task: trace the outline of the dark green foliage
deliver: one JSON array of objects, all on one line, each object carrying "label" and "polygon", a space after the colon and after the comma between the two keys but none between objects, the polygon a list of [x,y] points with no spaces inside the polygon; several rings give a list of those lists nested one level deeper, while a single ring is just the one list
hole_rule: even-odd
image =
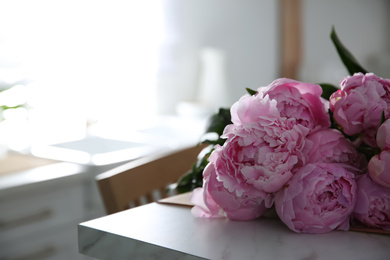
[{"label": "dark green foliage", "polygon": [[246,88],[246,90],[250,95],[254,95],[257,94],[257,91],[250,89],[251,88]]},{"label": "dark green foliage", "polygon": [[322,95],[321,95],[323,99],[329,100],[329,98],[334,92],[338,90],[339,89],[335,86],[331,84],[327,83],[320,83],[319,85],[321,86],[323,91]]},{"label": "dark green foliage", "polygon": [[191,191],[196,188],[198,187],[202,187],[203,181],[203,172],[208,163],[208,159],[211,153],[211,151],[207,153],[196,162],[188,172],[187,172],[178,180],[176,189],[178,193],[183,193]]},{"label": "dark green foliage", "polygon": [[362,72],[360,73],[366,74],[367,72],[358,62],[354,56],[352,54],[343,44],[339,39],[334,28],[335,27],[332,27],[331,36],[330,34],[331,39],[335,46],[340,58],[344,64],[351,76],[355,73]]},{"label": "dark green foliage", "polygon": [[215,114],[209,119],[208,124],[206,128],[206,133],[217,133],[218,135],[222,135],[223,131],[226,126],[226,125],[231,124],[231,120],[230,109],[220,108],[218,112],[218,113]]},{"label": "dark green foliage", "polygon": [[[201,187],[203,183],[203,171],[209,162],[208,159],[210,155],[213,150],[214,145],[222,145],[226,141],[220,137],[224,130],[227,125],[232,123],[231,120],[230,109],[219,108],[219,111],[210,118],[207,126],[205,135],[206,139],[201,143],[205,144],[209,144],[209,146],[203,149],[201,153],[203,155],[197,162],[193,164],[192,168],[187,172],[178,180],[176,189],[178,193],[182,193],[190,191],[198,187]],[[216,137],[212,139],[208,138],[209,136],[206,134],[210,134],[214,132]]]}]

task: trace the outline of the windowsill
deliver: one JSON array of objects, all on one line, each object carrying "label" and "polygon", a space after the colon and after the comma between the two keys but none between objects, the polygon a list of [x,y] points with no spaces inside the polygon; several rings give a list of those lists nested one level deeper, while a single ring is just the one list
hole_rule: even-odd
[{"label": "windowsill", "polygon": [[184,147],[197,144],[204,132],[207,119],[197,118],[186,118],[174,116],[161,116],[149,121],[154,123],[143,126],[139,125],[137,130],[130,126],[115,126],[111,124],[110,127],[102,125],[97,125],[82,139],[57,144],[47,145],[33,145],[30,152],[35,156],[50,159],[83,164],[86,165],[106,165],[133,160],[156,152]]}]

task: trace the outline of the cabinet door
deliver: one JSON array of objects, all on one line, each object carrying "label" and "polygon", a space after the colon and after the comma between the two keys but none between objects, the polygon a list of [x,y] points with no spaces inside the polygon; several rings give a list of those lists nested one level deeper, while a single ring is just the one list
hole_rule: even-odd
[{"label": "cabinet door", "polygon": [[77,236],[77,225],[71,224],[67,224],[52,231],[40,232],[35,235],[21,239],[6,248],[3,248],[0,252],[0,259],[15,260],[85,260],[90,258],[78,253]]},{"label": "cabinet door", "polygon": [[69,223],[76,223],[83,219],[84,212],[83,211],[83,187],[81,183],[73,186],[61,187],[54,188],[49,186],[48,189],[38,191],[20,196],[14,199],[7,198],[5,201],[0,199],[0,253],[8,244],[12,244],[13,242],[33,235],[36,236],[48,230],[55,230],[59,227]]}]

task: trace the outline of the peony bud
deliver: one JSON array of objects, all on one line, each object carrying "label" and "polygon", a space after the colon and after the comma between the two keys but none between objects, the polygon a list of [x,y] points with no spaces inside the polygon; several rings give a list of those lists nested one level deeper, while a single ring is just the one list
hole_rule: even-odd
[{"label": "peony bud", "polygon": [[384,148],[390,149],[390,120],[386,120],[379,128],[377,132],[376,141],[378,146],[381,150],[386,149]]},{"label": "peony bud", "polygon": [[371,158],[368,165],[368,169],[370,177],[377,183],[385,187],[390,187],[390,150],[383,150],[380,154],[375,156]]}]

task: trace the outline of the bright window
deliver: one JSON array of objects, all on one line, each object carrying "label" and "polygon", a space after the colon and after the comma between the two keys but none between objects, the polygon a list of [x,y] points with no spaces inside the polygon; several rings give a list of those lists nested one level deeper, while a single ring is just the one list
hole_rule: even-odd
[{"label": "bright window", "polygon": [[162,11],[159,1],[81,1],[18,0],[0,2],[0,88],[17,84],[24,84],[31,108],[28,113],[29,121],[23,120],[26,114],[8,116],[14,120],[4,120],[0,129],[0,141],[12,142],[18,149],[29,143],[37,142],[52,143],[74,139],[84,134],[87,123],[101,122],[134,121],[138,118],[153,115],[156,111],[156,76],[158,60],[158,53],[163,34]]}]

